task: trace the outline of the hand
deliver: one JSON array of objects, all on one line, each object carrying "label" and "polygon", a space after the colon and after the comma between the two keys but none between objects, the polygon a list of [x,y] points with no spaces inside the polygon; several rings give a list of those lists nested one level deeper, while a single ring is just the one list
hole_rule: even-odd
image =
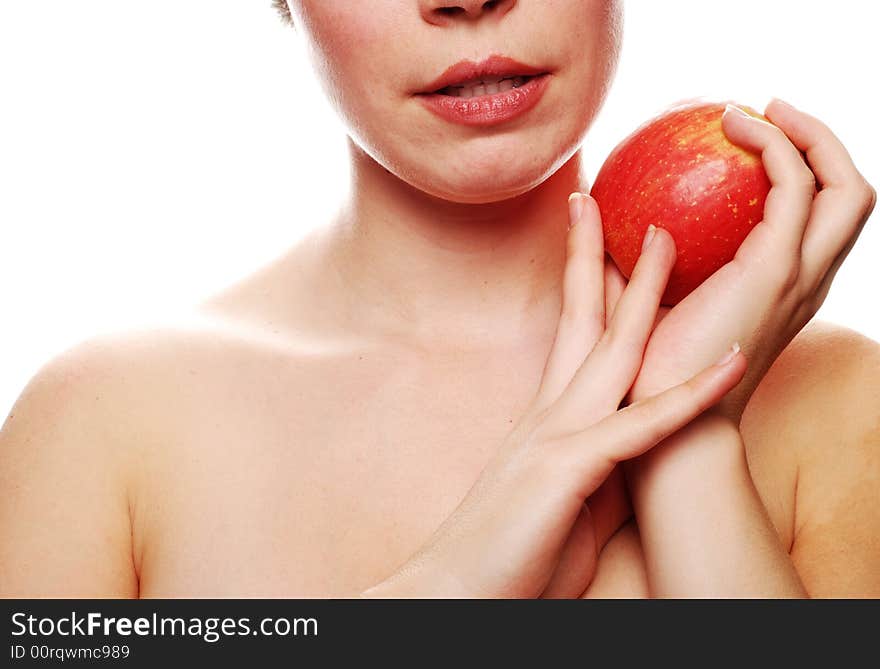
[{"label": "hand", "polygon": [[[750,363],[744,380],[722,400],[716,410],[738,425],[746,403],[775,359],[821,306],[838,269],[853,246],[876,203],[876,193],[857,170],[843,145],[823,122],[776,99],[767,106],[765,114],[772,124],[728,110],[721,125],[731,142],[761,155],[772,187],[765,204],[763,220],[751,231],[732,261],[724,266],[672,309],[661,308],[658,323],[646,347],[643,366],[633,386],[630,399],[648,397],[683,380],[715,358],[732,341],[739,341]],[[609,262],[606,271],[609,314],[626,281]]]},{"label": "hand", "polygon": [[603,484],[619,462],[640,455],[718,401],[743,375],[747,361],[737,353],[724,364],[711,366],[677,387],[617,410],[642,364],[642,357],[675,256],[671,235],[661,230],[636,264],[633,276],[617,302],[614,316],[606,328],[603,276],[604,249],[597,205],[591,198],[583,198],[581,214],[569,233],[567,259],[563,282],[563,305],[555,339],[536,396],[458,507],[420,551],[383,582],[362,593],[366,597],[505,597],[580,596],[592,578],[597,555],[596,527],[585,501]]}]

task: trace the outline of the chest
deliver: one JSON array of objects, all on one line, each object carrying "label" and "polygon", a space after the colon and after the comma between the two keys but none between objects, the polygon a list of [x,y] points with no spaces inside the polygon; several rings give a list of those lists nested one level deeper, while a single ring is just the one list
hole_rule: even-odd
[{"label": "chest", "polygon": [[[350,362],[336,369],[325,366],[316,373],[272,376],[264,370],[251,381],[245,375],[235,389],[204,393],[161,447],[145,460],[138,487],[134,517],[135,552],[142,596],[317,597],[352,595],[384,578],[414,553],[455,508],[528,405],[540,380],[541,360],[520,364],[434,357],[431,366],[402,365],[392,360]],[[599,560],[609,578],[602,581],[602,592],[643,591],[644,567],[637,532],[612,540]],[[770,462],[757,458],[750,462],[757,487],[777,527],[786,527],[786,506],[779,502],[779,476]]]},{"label": "chest", "polygon": [[532,398],[534,370],[523,370],[524,384],[511,383],[512,370],[485,364],[477,375],[473,360],[442,368],[388,367],[292,378],[268,390],[262,385],[224,397],[213,394],[189,419],[144,469],[135,517],[136,554],[140,556],[141,596],[338,596],[355,593],[382,579],[415,552],[457,505]]}]

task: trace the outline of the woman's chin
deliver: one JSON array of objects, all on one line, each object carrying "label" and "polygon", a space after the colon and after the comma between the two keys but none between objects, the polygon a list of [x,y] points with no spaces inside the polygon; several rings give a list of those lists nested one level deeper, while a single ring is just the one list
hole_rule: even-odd
[{"label": "woman's chin", "polygon": [[492,170],[468,174],[457,174],[454,179],[428,178],[421,189],[429,194],[447,201],[464,204],[483,204],[507,200],[521,195],[540,185],[550,174],[550,170],[535,174],[532,170],[528,173],[498,170]]},{"label": "woman's chin", "polygon": [[431,195],[447,202],[453,202],[457,204],[490,204],[493,202],[501,202],[518,197],[530,191],[535,186],[530,186],[515,188],[508,190],[499,190],[497,184],[481,190],[472,186],[466,191],[458,190],[451,190],[444,192],[439,192],[434,190],[426,191]]}]

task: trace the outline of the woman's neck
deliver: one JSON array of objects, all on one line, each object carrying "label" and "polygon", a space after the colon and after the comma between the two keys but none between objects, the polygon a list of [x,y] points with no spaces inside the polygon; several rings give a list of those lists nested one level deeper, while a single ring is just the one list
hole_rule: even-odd
[{"label": "woman's neck", "polygon": [[338,215],[331,232],[330,257],[346,294],[349,317],[359,324],[393,330],[422,342],[467,347],[517,343],[523,340],[552,336],[559,315],[568,223],[567,197],[571,191],[584,189],[585,183],[580,177],[580,151],[539,186],[518,197],[488,204],[458,204],[430,196],[394,176],[352,144],[351,196]]}]

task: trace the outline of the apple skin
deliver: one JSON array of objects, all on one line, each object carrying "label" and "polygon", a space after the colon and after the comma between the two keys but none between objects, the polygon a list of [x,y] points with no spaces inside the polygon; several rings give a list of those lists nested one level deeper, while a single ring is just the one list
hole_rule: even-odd
[{"label": "apple skin", "polygon": [[[677,258],[661,302],[666,305],[675,305],[724,264],[730,261],[752,228],[762,220],[764,204],[771,185],[759,156],[731,143],[722,130],[721,119],[726,103],[697,98],[676,104],[642,125],[615,147],[602,166],[590,191],[601,212],[606,250],[622,273],[629,279],[640,253],[644,236],[650,224],[668,231],[676,242]],[[748,107],[738,105],[750,114],[767,122],[765,117]]]}]

